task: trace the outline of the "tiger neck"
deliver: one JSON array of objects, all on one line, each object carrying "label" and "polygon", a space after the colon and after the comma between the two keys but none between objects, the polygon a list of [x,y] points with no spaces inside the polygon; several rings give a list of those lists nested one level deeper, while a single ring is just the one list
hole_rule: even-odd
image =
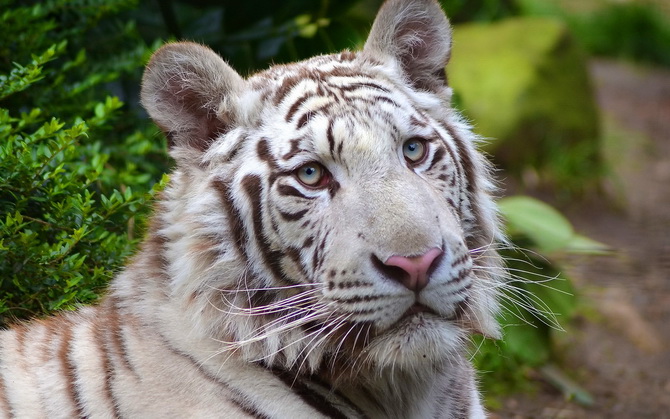
[{"label": "tiger neck", "polygon": [[457,355],[439,365],[419,365],[410,371],[397,368],[359,370],[339,369],[331,363],[328,368],[311,375],[302,376],[293,381],[301,381],[309,386],[318,386],[324,391],[341,399],[346,403],[352,405],[361,412],[363,417],[378,418],[415,418],[434,417],[444,411],[467,412],[472,402],[471,398],[475,385],[472,369],[465,356]]}]

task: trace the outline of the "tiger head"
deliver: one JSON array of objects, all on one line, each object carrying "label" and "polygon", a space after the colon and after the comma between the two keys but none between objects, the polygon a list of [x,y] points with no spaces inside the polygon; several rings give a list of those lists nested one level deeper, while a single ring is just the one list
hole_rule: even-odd
[{"label": "tiger head", "polygon": [[451,28],[442,10],[435,0],[390,0],[381,8],[362,51],[320,56],[297,63],[276,66],[244,79],[211,50],[195,43],[170,43],[157,51],[147,66],[142,86],[142,104],[166,135],[177,166],[160,204],[156,234],[162,237],[168,292],[196,332],[219,344],[222,353],[233,351],[247,360],[294,370],[317,370],[329,361],[337,365],[408,368],[443,361],[463,349],[465,337],[474,332],[497,337],[495,290],[501,266],[493,245],[500,238],[487,163],[474,147],[475,137],[450,103],[451,96],[444,70],[450,54]]}]

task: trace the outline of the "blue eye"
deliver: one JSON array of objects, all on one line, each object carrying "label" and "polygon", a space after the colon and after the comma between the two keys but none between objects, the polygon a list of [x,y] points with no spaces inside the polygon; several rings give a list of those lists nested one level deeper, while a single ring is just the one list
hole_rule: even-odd
[{"label": "blue eye", "polygon": [[427,148],[424,140],[416,138],[412,138],[403,144],[403,154],[408,163],[415,164],[421,162],[425,157],[427,153]]},{"label": "blue eye", "polygon": [[297,169],[296,174],[299,181],[305,185],[311,187],[319,187],[324,179],[326,174],[326,171],[321,164],[315,162],[311,162],[304,165]]}]

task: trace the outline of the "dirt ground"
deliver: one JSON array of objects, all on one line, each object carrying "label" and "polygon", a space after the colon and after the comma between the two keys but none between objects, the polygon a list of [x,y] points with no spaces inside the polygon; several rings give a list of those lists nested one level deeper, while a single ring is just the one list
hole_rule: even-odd
[{"label": "dirt ground", "polygon": [[607,61],[596,61],[591,64],[592,77],[603,120],[607,159],[612,167],[605,185],[606,195],[560,206],[579,232],[611,246],[615,250],[611,256],[570,258],[563,266],[576,284],[584,306],[570,330],[559,337],[559,353],[562,358],[561,367],[595,398],[595,404],[587,408],[565,400],[559,392],[539,378],[536,394],[512,396],[505,400],[503,408],[492,414],[493,418],[586,418],[593,419],[670,418],[670,72]]}]

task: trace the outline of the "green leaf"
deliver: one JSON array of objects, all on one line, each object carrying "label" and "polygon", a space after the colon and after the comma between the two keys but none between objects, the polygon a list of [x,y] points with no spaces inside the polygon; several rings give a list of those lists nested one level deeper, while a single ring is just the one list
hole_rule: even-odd
[{"label": "green leaf", "polygon": [[510,234],[521,234],[531,239],[537,246],[538,250],[549,253],[563,248],[571,241],[575,233],[569,221],[552,207],[536,199],[525,196],[515,196],[502,199],[499,203],[500,210],[507,221]]},{"label": "green leaf", "polygon": [[522,324],[523,325],[510,326],[505,329],[505,344],[508,350],[516,357],[522,361],[532,366],[542,365],[548,361],[550,356],[549,343],[549,337],[546,328],[538,327]]},{"label": "green leaf", "polygon": [[577,253],[593,255],[608,255],[612,253],[611,247],[582,235],[575,234],[567,244],[565,250],[571,253]]}]

